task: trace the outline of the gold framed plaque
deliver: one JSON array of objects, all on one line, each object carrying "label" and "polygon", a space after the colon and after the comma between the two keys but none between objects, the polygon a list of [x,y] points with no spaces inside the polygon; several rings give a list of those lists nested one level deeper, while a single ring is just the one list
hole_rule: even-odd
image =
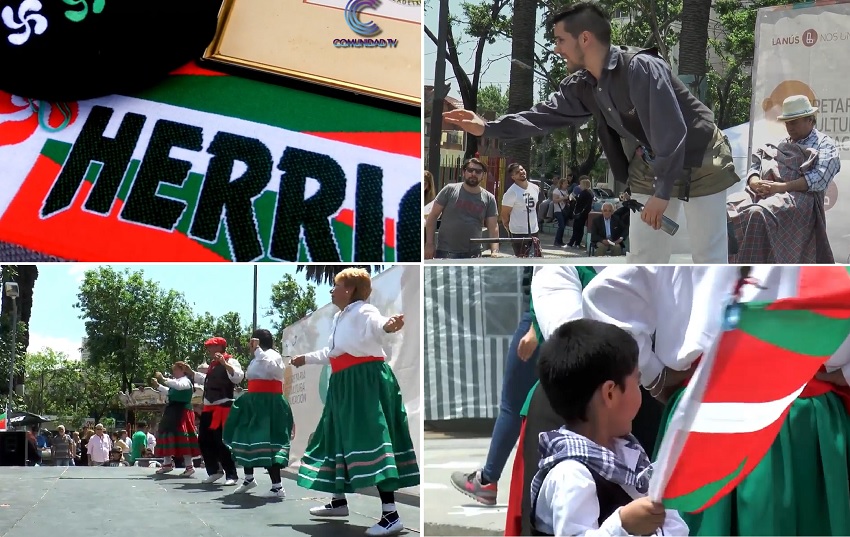
[{"label": "gold framed plaque", "polygon": [[224,0],[215,39],[205,53],[205,59],[410,105],[421,106],[421,0]]}]

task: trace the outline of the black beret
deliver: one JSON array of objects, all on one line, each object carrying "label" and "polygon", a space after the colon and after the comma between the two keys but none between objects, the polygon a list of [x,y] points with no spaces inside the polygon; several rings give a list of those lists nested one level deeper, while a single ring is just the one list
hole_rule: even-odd
[{"label": "black beret", "polygon": [[132,93],[154,84],[170,72],[201,56],[214,37],[221,0],[151,0],[144,2],[132,2],[125,0],[0,0],[0,90],[26,98],[56,102],[78,101],[118,93]]}]

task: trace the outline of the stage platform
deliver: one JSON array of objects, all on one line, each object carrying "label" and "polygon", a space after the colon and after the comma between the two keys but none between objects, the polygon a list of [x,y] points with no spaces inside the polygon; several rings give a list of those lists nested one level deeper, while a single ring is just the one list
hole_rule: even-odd
[{"label": "stage platform", "polygon": [[[204,486],[205,471],[199,471],[191,478],[180,478],[178,472],[155,477],[153,468],[126,467],[120,468],[96,467],[0,467],[0,537],[88,537],[95,535],[130,537],[249,537],[284,536],[359,537],[380,517],[380,501],[376,495],[349,494],[350,517],[340,519],[319,519],[309,515],[308,508],[325,503],[326,495],[298,487],[290,475],[282,480],[288,496],[285,500],[259,498],[258,494],[270,488],[270,479],[264,470],[256,469],[257,487],[247,494],[232,495],[233,487],[225,487],[220,483]],[[402,535],[417,535],[420,527],[419,497],[400,494],[396,505],[407,529]]]}]

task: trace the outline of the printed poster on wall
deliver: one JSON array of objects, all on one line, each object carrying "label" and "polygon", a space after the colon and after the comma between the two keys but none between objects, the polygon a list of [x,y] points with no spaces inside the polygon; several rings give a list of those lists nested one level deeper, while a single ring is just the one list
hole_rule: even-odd
[{"label": "printed poster on wall", "polygon": [[776,143],[787,136],[784,124],[776,119],[780,114],[783,101],[793,95],[806,95],[818,110],[816,129],[834,139],[839,149],[842,167],[825,194],[827,233],[837,263],[850,263],[850,89],[847,84],[846,70],[841,67],[846,64],[846,57],[850,47],[850,2],[818,2],[801,4],[799,8],[787,6],[759,9],[756,25],[756,50],[753,75],[750,152],[766,143]]}]

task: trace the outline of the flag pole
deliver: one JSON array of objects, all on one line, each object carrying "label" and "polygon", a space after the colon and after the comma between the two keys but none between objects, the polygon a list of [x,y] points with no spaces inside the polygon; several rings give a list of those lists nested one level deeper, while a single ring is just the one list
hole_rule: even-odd
[{"label": "flag pole", "polygon": [[11,296],[13,313],[11,350],[10,375],[9,373],[8,395],[6,405],[6,419],[8,421],[13,403],[16,358],[17,316],[17,312],[16,297]]}]

